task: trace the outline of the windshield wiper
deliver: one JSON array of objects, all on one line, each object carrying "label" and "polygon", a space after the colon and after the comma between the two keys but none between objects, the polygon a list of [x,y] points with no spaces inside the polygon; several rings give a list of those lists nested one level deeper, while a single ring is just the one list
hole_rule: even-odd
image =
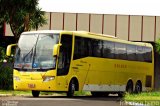
[{"label": "windshield wiper", "polygon": [[[36,50],[36,46],[39,38],[39,34],[36,40],[36,42],[28,53],[23,57],[22,61],[23,61],[22,69],[23,71],[25,64],[24,66],[25,61],[24,63],[26,57],[31,53],[32,55],[29,56],[32,58],[32,62],[31,60],[32,64],[33,65],[34,58]],[[33,54],[34,49],[35,47],[35,52]],[[32,67],[33,70],[33,66]]]},{"label": "windshield wiper", "polygon": [[33,48],[34,50],[35,44],[30,51],[24,56],[22,60],[23,60],[24,63],[25,58],[31,53],[33,53]]},{"label": "windshield wiper", "polygon": [[24,66],[25,63],[25,60],[28,55],[30,54],[30,58],[32,58],[33,52],[35,45],[34,45],[30,51],[22,58],[23,64],[21,69],[24,69],[25,64]]},{"label": "windshield wiper", "polygon": [[37,43],[39,38],[39,34],[38,36],[35,44],[34,54],[33,54],[32,67],[33,70],[33,64],[35,63],[36,51],[37,51],[36,48]]}]

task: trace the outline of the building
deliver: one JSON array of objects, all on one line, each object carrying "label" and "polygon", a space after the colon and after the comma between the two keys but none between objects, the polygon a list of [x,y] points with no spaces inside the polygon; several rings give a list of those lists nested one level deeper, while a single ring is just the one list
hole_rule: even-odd
[{"label": "building", "polygon": [[[72,13],[48,13],[47,11],[46,16],[48,24],[43,26],[44,27],[39,28],[39,30],[47,29],[60,30],[83,30],[91,32],[106,34],[112,35],[125,40],[136,41],[153,42],[160,38],[160,17],[158,16],[140,16],[120,15],[100,14],[92,14]],[[5,35],[12,35],[12,33],[9,25],[6,25],[6,28]]]}]

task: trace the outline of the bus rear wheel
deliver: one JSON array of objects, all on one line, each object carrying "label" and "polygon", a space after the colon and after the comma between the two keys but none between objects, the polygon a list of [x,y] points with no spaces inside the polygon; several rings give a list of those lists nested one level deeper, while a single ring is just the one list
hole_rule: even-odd
[{"label": "bus rear wheel", "polygon": [[39,97],[40,91],[38,91],[32,90],[32,96],[35,97]]},{"label": "bus rear wheel", "polygon": [[130,94],[133,93],[133,82],[130,80],[127,84],[126,88],[126,92]]},{"label": "bus rear wheel", "polygon": [[142,86],[141,82],[137,82],[135,86],[135,93],[141,93],[142,91]]}]

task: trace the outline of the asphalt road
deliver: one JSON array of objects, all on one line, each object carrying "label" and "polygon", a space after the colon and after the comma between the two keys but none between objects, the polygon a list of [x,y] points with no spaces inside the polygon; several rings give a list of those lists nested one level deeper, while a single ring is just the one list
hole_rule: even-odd
[{"label": "asphalt road", "polygon": [[79,96],[72,98],[68,98],[64,96],[41,96],[38,98],[34,98],[30,96],[10,96],[8,97],[0,97],[0,106],[128,106],[122,101],[120,100],[123,99],[116,96],[102,97],[81,96]]}]

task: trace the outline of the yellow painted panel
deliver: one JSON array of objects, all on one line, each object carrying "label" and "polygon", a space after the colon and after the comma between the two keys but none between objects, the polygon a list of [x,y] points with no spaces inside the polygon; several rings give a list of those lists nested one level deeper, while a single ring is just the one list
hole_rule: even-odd
[{"label": "yellow painted panel", "polygon": [[77,30],[89,31],[89,14],[78,14],[77,26]]},{"label": "yellow painted panel", "polygon": [[118,15],[117,18],[117,37],[121,39],[128,40],[128,16],[122,15]]},{"label": "yellow painted panel", "polygon": [[141,26],[142,21],[141,23],[142,19],[142,16],[130,16],[130,40],[133,41],[141,41],[141,28],[142,24]]},{"label": "yellow painted panel", "polygon": [[102,15],[91,14],[93,15],[91,15],[91,19],[90,22],[91,20],[90,27],[90,32],[98,33],[102,33]]},{"label": "yellow painted panel", "polygon": [[103,31],[104,29],[104,34],[115,36],[115,15],[104,15],[104,28]]},{"label": "yellow painted panel", "polygon": [[52,13],[51,20],[51,29],[54,30],[62,30],[63,26],[63,13]]}]

